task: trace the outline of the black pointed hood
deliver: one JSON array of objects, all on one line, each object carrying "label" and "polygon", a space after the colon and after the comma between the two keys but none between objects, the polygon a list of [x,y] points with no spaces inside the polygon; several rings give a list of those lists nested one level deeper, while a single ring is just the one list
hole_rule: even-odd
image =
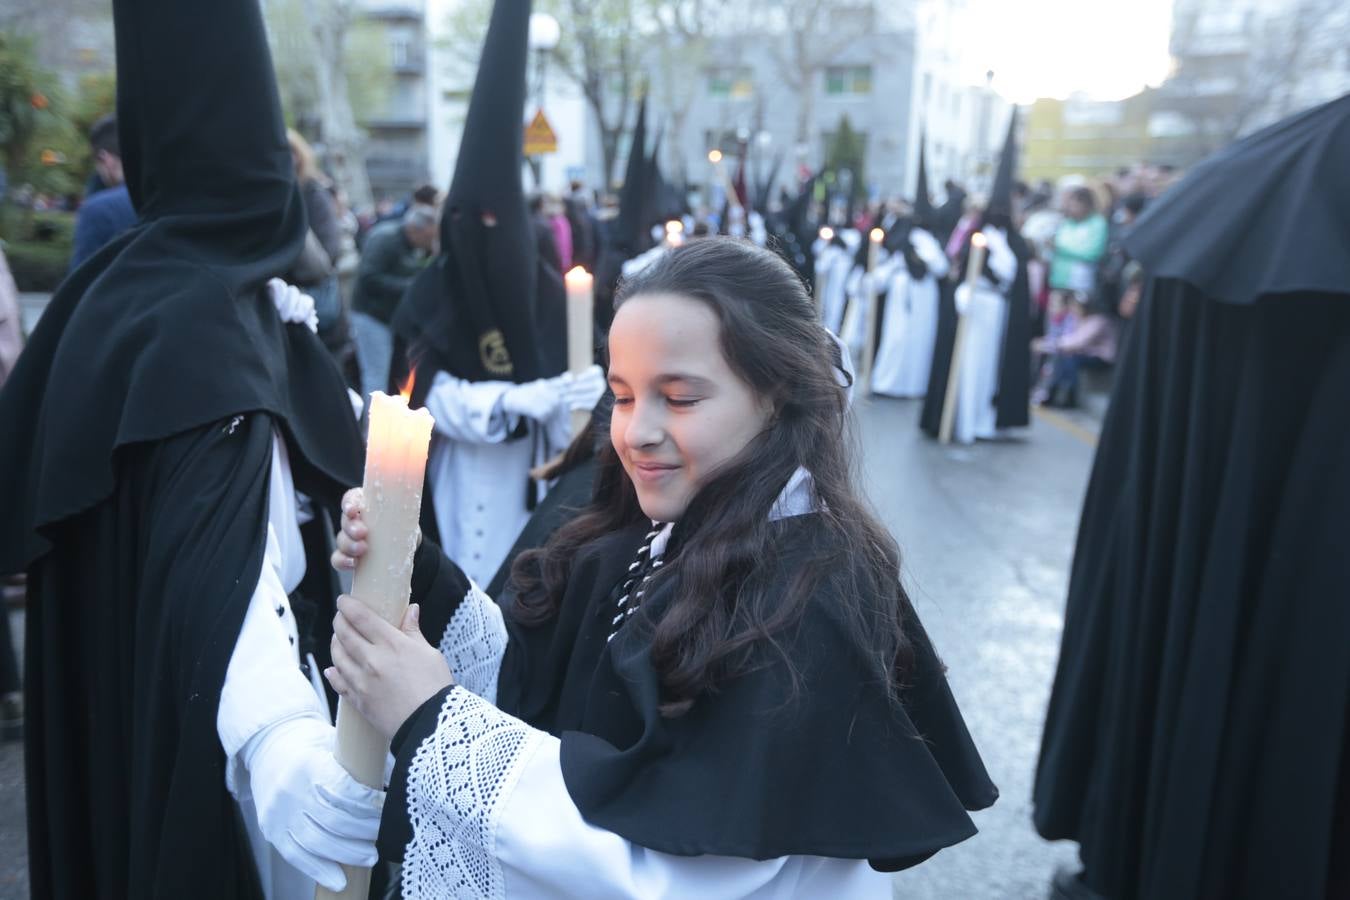
[{"label": "black pointed hood", "polygon": [[919,227],[927,229],[932,227],[936,210],[932,203],[931,196],[929,190],[926,162],[926,137],[922,132],[920,138],[917,181],[913,209],[914,223]]},{"label": "black pointed hood", "polygon": [[1350,130],[1350,94],[1282,121],[1227,147],[1196,166],[1188,175],[1149,207],[1125,238],[1126,248],[1152,275],[1187,281],[1209,297],[1232,303],[1251,303],[1261,296],[1299,292],[1350,293]]},{"label": "black pointed hood", "polygon": [[522,183],[524,113],[530,0],[497,0],[493,7],[449,191],[442,209],[440,253],[415,281],[395,315],[394,328],[407,343],[415,366],[426,356],[433,365],[461,379],[530,381],[540,376],[543,368],[535,318],[538,252]]},{"label": "black pointed hood", "polygon": [[1000,157],[994,180],[989,193],[985,208],[986,220],[990,217],[1006,216],[1010,221],[1013,213],[1012,197],[1016,170],[1018,163],[1017,154],[1018,109],[1014,106],[1011,111],[1007,135]]},{"label": "black pointed hood", "polygon": [[361,445],[341,377],[319,340],[305,325],[283,323],[265,287],[268,279],[288,272],[304,245],[307,225],[293,170],[258,0],[216,0],[201,4],[169,0],[113,0],[122,160],[140,222],[79,266],[58,288],[0,397],[0,495],[11,499],[0,519],[0,568],[7,572],[45,552],[44,528],[102,502],[115,487],[114,454],[127,445],[155,441],[240,414],[265,411],[285,426],[295,466],[313,468],[343,488],[359,482]]},{"label": "black pointed hood", "polygon": [[620,207],[616,235],[616,248],[628,257],[634,256],[648,249],[651,243],[648,231],[651,224],[647,219],[650,201],[650,194],[647,184],[650,173],[650,162],[647,151],[647,99],[645,90],[640,101],[626,165],[625,176],[620,195]]}]

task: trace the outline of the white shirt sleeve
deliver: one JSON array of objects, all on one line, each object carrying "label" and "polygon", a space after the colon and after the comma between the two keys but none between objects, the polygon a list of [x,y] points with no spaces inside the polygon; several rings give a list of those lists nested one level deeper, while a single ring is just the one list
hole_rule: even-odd
[{"label": "white shirt sleeve", "polygon": [[458,684],[495,705],[499,674],[508,638],[501,609],[471,580],[470,589],[449,621],[439,644],[439,648]]},{"label": "white shirt sleeve", "polygon": [[945,277],[949,271],[950,263],[942,247],[933,235],[922,229],[916,228],[910,231],[910,241],[916,253],[928,268],[928,274],[937,279]]},{"label": "white shirt sleeve", "polygon": [[409,815],[414,836],[406,849],[403,870],[405,896],[470,896],[492,898],[616,898],[687,896],[703,898],[781,898],[811,896],[842,898],[890,898],[890,877],[873,870],[866,861],[794,855],[761,861],[719,856],[684,857],[650,850],[585,822],[567,792],[559,764],[560,741],[521,722],[467,691],[451,690],[441,710],[436,731],[416,750],[408,776]]},{"label": "white shirt sleeve", "polygon": [[507,438],[511,430],[510,419],[501,408],[501,396],[513,386],[511,382],[501,381],[472,382],[455,378],[444,371],[436,372],[425,406],[433,414],[436,432],[453,440],[480,444],[499,443]]},{"label": "white shirt sleeve", "polygon": [[297,716],[317,716],[330,723],[329,712],[301,670],[295,619],[289,603],[287,584],[297,585],[305,570],[303,545],[299,532],[298,513],[285,448],[275,433],[269,490],[269,515],[263,564],[228,665],[217,715],[217,730],[227,758],[227,786],[235,796],[241,762],[240,751],[250,739],[269,726]]}]

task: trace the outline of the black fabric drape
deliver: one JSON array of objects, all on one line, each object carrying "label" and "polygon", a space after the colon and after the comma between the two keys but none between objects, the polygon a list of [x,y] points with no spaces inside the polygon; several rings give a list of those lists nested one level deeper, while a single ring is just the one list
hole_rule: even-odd
[{"label": "black fabric drape", "polygon": [[1350,716],[1350,556],[1344,551],[1350,521],[1350,307],[1344,295],[1291,294],[1242,305],[1215,301],[1179,280],[1151,281],[1122,361],[1086,499],[1073,566],[1062,647],[1034,791],[1036,826],[1043,836],[1080,841],[1088,885],[1111,898],[1271,897],[1343,897],[1350,840],[1345,805]]},{"label": "black fabric drape", "polygon": [[42,898],[261,897],[261,891],[236,806],[225,788],[224,755],[216,729],[217,709],[225,671],[262,565],[272,428],[267,415],[220,421],[163,441],[129,447],[118,462],[116,490],[98,506],[51,529],[52,549],[30,569],[26,630],[28,839],[33,896]]}]

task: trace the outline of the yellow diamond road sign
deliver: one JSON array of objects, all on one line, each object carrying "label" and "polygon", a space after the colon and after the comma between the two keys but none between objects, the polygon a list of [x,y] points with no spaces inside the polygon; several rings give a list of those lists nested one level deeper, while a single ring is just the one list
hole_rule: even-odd
[{"label": "yellow diamond road sign", "polygon": [[557,152],[557,136],[546,118],[542,109],[539,109],[525,131],[524,138],[524,155],[529,156],[548,154]]}]

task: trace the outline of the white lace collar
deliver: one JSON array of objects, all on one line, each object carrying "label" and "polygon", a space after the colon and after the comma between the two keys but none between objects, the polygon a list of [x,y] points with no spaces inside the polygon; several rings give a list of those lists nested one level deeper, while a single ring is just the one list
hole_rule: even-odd
[{"label": "white lace collar", "polygon": [[[771,522],[815,512],[817,508],[812,475],[806,469],[799,467],[789,480],[771,508],[769,516]],[[673,522],[665,524],[651,543],[651,558],[656,559],[663,555],[668,545],[674,526]],[[660,523],[653,521],[654,527]]]}]

